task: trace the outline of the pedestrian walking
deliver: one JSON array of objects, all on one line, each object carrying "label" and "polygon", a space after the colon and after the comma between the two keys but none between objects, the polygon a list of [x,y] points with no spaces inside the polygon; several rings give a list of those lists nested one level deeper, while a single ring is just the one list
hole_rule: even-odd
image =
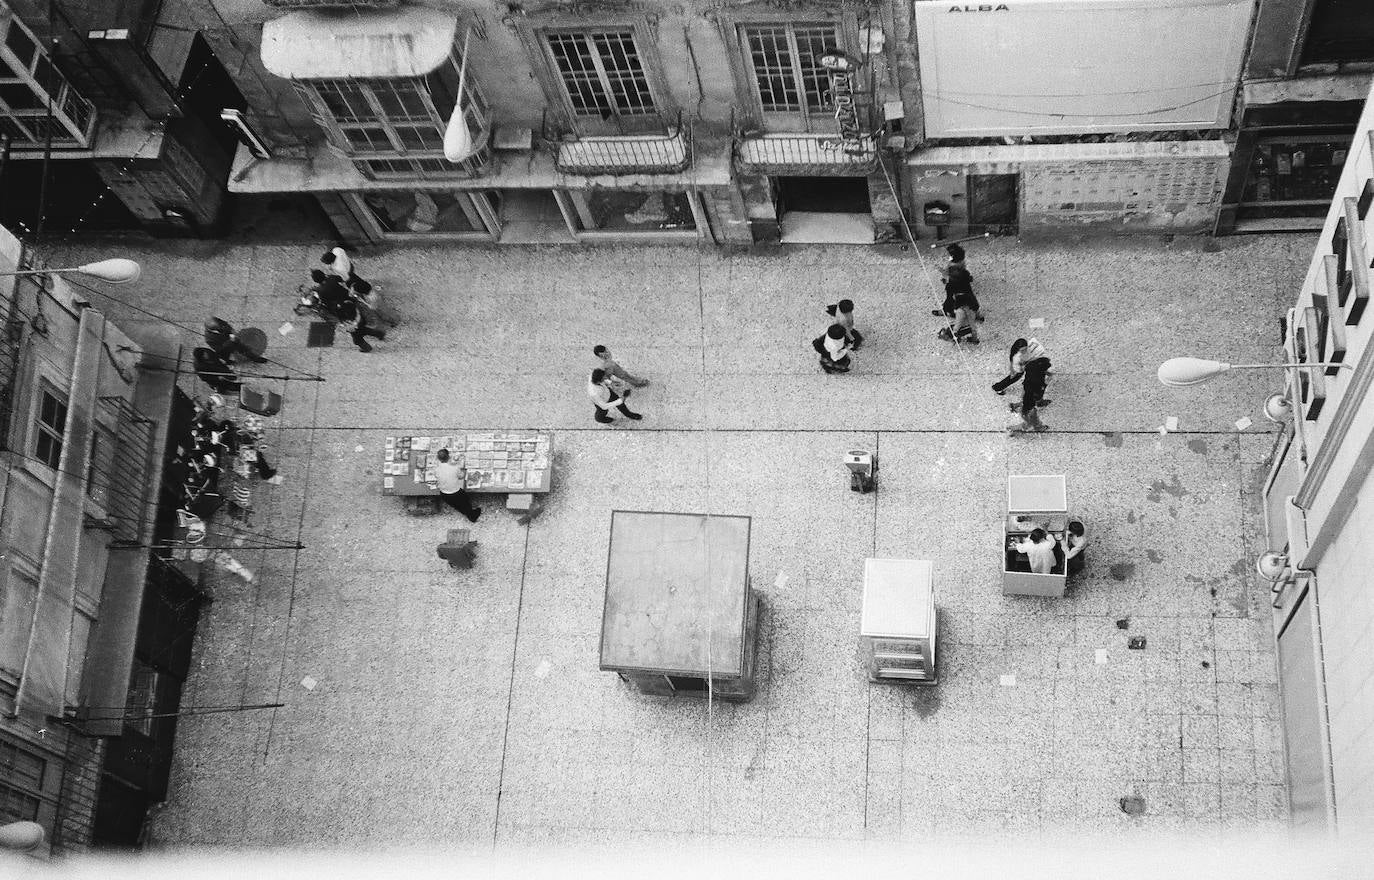
[{"label": "pedestrian walking", "polygon": [[1007,427],[1009,433],[1022,433],[1028,431],[1044,432],[1049,427],[1040,419],[1038,408],[1050,402],[1042,397],[1048,381],[1047,375],[1050,365],[1049,358],[1041,357],[1024,363],[1022,388],[1023,392],[1019,408],[1021,421]]},{"label": "pedestrian walking", "polygon": [[356,303],[351,299],[347,299],[336,307],[334,314],[340,319],[340,326],[348,331],[353,342],[361,352],[367,353],[373,350],[366,338],[371,337],[383,341],[386,337],[386,332],[370,326],[365,315]]},{"label": "pedestrian walking", "polygon": [[[1000,395],[1004,395],[1007,389],[1021,379],[1030,364],[1032,370],[1043,375],[1043,383],[1047,385],[1049,375],[1052,369],[1043,344],[1037,338],[1017,339],[1012,345],[1009,357],[1009,374],[991,387]],[[1042,407],[1052,402],[1044,397],[1042,386],[1040,398],[1036,405]],[[1014,411],[1020,407],[1019,403],[1013,403],[1008,406]]]},{"label": "pedestrian walking", "polygon": [[218,357],[227,363],[231,363],[236,355],[240,355],[255,363],[266,363],[268,359],[259,355],[243,344],[233,326],[220,318],[212,316],[204,321],[203,337],[207,345]]},{"label": "pedestrian walking", "polygon": [[[945,307],[940,310],[932,310],[932,316],[944,314],[953,317],[950,305],[959,294],[974,296],[972,286],[972,277],[965,264],[965,250],[957,244],[952,244],[945,247],[949,254],[949,262],[940,269],[946,292]],[[975,319],[979,322],[985,321],[980,305],[975,305]],[[973,301],[977,303],[976,296]]]},{"label": "pedestrian walking", "polygon": [[855,328],[853,315],[854,309],[854,303],[848,299],[842,299],[838,303],[826,306],[826,313],[835,318],[837,323],[844,327],[847,335],[847,339],[855,351],[863,345],[864,335]]},{"label": "pedestrian walking", "polygon": [[611,352],[606,346],[598,344],[593,349],[593,354],[603,363],[601,368],[606,375],[622,382],[631,387],[640,388],[650,384],[649,380],[635,376],[623,368],[612,356]]},{"label": "pedestrian walking", "polygon": [[438,463],[434,467],[436,478],[436,487],[444,503],[466,516],[469,521],[475,523],[481,515],[481,510],[473,505],[470,497],[464,488],[464,469],[452,460],[448,448],[438,449],[435,455]]},{"label": "pedestrian walking", "polygon": [[616,421],[617,412],[634,421],[642,419],[642,415],[629,410],[624,396],[616,393],[608,382],[608,374],[602,369],[597,368],[591,371],[587,389],[588,396],[594,401],[594,419],[600,423],[612,423]]},{"label": "pedestrian walking", "polygon": [[[1005,395],[1006,390],[1022,378],[1023,366],[1025,359],[1024,353],[1030,342],[1024,338],[1018,338],[1012,344],[1008,355],[1009,363],[1009,372],[1005,377],[992,385],[992,389],[999,395]],[[1043,349],[1037,340],[1037,346],[1043,355]]]},{"label": "pedestrian walking", "polygon": [[975,345],[981,342],[977,330],[977,315],[979,304],[977,298],[970,292],[959,292],[951,296],[947,295],[944,311],[951,323],[937,331],[937,336],[942,339],[958,343]]},{"label": "pedestrian walking", "polygon": [[838,322],[830,325],[825,334],[813,341],[813,346],[820,355],[820,365],[826,374],[848,373],[852,365],[851,355],[853,350],[844,326]]},{"label": "pedestrian walking", "polygon": [[370,294],[373,286],[359,277],[356,273],[351,259],[347,253],[342,247],[336,246],[322,255],[320,261],[325,267],[325,273],[337,277],[348,288],[356,294],[363,296]]}]

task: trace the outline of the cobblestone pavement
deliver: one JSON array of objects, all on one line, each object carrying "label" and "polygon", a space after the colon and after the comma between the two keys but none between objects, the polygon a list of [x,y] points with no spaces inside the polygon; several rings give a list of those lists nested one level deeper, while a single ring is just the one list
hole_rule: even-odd
[{"label": "cobblestone pavement", "polygon": [[[270,330],[273,357],[328,378],[327,383],[290,382],[273,434],[284,482],[260,500],[255,527],[307,549],[243,554],[257,581],[214,576],[185,704],[286,703],[280,711],[188,717],[180,723],[171,797],[153,825],[157,843],[316,847],[434,843],[481,852],[555,843],[689,842],[707,834],[755,838],[911,840],[923,835],[1272,828],[1286,813],[1268,593],[1250,568],[1263,534],[1258,491],[1274,436],[1258,409],[1277,378],[1257,370],[1184,391],[1158,385],[1154,367],[1173,354],[1198,354],[1238,362],[1276,359],[1280,317],[1306,265],[1313,241],[1296,236],[1227,238],[1215,254],[1190,241],[1130,240],[1029,244],[1006,239],[972,246],[969,261],[988,316],[981,348],[958,351],[935,339],[933,252],[828,247],[739,257],[684,248],[506,249],[436,246],[362,254],[359,272],[380,283],[403,322],[373,353],[304,347],[304,321],[282,338],[295,286],[324,248],[84,240],[55,247],[55,263],[120,251],[145,263],[140,285],[108,291],[194,329],[208,313]],[[764,596],[759,695],[744,706],[642,696],[596,666],[610,513],[616,507],[751,515],[753,580]],[[475,570],[453,573],[433,553],[454,518],[412,519],[378,489],[384,435],[511,427],[556,431],[556,483],[546,512],[527,527],[487,501]],[[860,578],[867,556],[930,558],[936,567],[941,684],[928,690],[868,684],[859,655]],[[1067,473],[1072,507],[1090,524],[1089,565],[1063,600],[1000,594],[1000,525],[1009,473]],[[1015,335],[1038,335],[1056,366],[1044,436],[1006,437],[1007,401],[990,392]],[[654,382],[632,398],[645,420],[632,426],[595,425],[583,387],[597,341]],[[822,305],[851,296],[869,341],[849,376],[821,375],[808,341],[823,328]],[[840,456],[852,447],[879,451],[879,492],[851,494]],[[96,304],[127,325],[151,319],[96,297]],[[1122,812],[1126,796],[1144,798],[1144,815]],[[1159,433],[1168,415],[1179,417],[1178,433]]]}]

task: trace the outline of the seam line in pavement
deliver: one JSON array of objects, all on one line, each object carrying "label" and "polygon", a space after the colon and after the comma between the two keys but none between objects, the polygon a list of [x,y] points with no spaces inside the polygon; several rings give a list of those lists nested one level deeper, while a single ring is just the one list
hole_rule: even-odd
[{"label": "seam line in pavement", "polygon": [[[703,428],[689,427],[666,428],[639,427],[619,432],[628,435],[650,433],[783,434],[854,434],[854,428]],[[896,428],[892,429],[877,429],[872,433],[908,435],[942,434],[1001,435],[1008,433],[1005,428]],[[516,426],[505,424],[500,426],[470,426],[466,430],[475,432],[486,431],[546,431],[586,433],[613,433],[597,428],[578,427]],[[1086,429],[1051,429],[1041,433],[1045,435],[1099,435],[1114,434],[1147,436],[1152,435],[1164,436],[1156,429]],[[1277,435],[1278,430],[1244,431],[1217,429],[1168,431],[1169,436],[1244,436],[1265,437]],[[283,426],[280,431],[397,431],[396,424],[373,426],[359,425],[303,426]],[[444,427],[426,426],[409,426],[412,432],[452,430],[453,425]]]},{"label": "seam line in pavement", "polygon": [[[288,605],[280,657],[278,682],[274,702],[282,702],[282,693],[284,686],[287,655],[290,643],[297,583],[300,571],[301,549],[293,550],[292,571],[288,599]],[[295,539],[297,544],[302,544],[305,515],[309,500],[309,486],[315,450],[315,434],[313,430],[309,434],[307,461],[302,480],[302,494]],[[271,713],[266,741],[263,754],[264,764],[269,756],[272,739],[279,710],[274,708]],[[320,401],[320,383],[315,383],[314,409],[318,412]]]},{"label": "seam line in pavement", "polygon": [[525,533],[521,564],[520,586],[518,592],[515,626],[512,642],[512,654],[507,706],[503,730],[500,767],[498,773],[498,785],[492,829],[492,850],[495,851],[499,836],[501,803],[504,792],[504,771],[506,764],[508,742],[519,646],[519,632],[523,606],[523,594],[526,582],[531,523],[527,522],[524,527]]}]

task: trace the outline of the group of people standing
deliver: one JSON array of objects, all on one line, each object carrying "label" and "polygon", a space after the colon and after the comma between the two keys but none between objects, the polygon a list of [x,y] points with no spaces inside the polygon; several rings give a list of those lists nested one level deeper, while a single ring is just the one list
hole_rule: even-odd
[{"label": "group of people standing", "polygon": [[252,494],[250,479],[255,476],[262,481],[280,483],[281,479],[265,457],[264,423],[257,416],[249,415],[239,422],[220,416],[217,412],[224,402],[212,394],[208,402],[196,402],[192,421],[186,433],[176,441],[168,472],[168,484],[177,488],[179,508],[205,521],[226,502],[231,518],[245,522],[250,515]]},{"label": "group of people standing", "polygon": [[[1008,433],[1041,432],[1048,428],[1040,418],[1038,410],[1052,402],[1044,396],[1052,369],[1045,348],[1037,338],[1018,338],[1013,342],[1009,354],[1009,373],[991,387],[1000,396],[1019,381],[1023,384],[1021,400],[1010,405],[1010,409],[1020,414],[1021,422],[1008,426]],[[938,338],[957,344],[981,344],[977,326],[984,321],[980,303],[972,289],[972,276],[966,264],[966,252],[958,243],[947,245],[948,261],[941,269],[945,298],[940,308],[932,310],[931,315],[945,317],[949,323],[937,331]],[[824,333],[812,341],[822,370],[827,374],[848,373],[852,366],[852,354],[862,346],[864,337],[854,326],[854,302],[846,298],[826,307],[826,313],[832,320]]]},{"label": "group of people standing", "polygon": [[332,318],[348,331],[353,342],[360,351],[366,353],[373,350],[368,338],[384,340],[387,335],[383,325],[394,327],[397,322],[382,310],[378,293],[371,284],[357,275],[351,258],[342,247],[334,247],[320,258],[321,267],[311,270],[311,284],[301,286],[301,304],[319,311]]}]

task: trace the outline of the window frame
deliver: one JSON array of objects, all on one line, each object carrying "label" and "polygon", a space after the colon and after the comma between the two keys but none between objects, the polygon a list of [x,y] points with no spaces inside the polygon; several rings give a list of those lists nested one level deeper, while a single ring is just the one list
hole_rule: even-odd
[{"label": "window frame", "polygon": [[[62,775],[60,757],[35,744],[0,732],[0,783],[5,789],[37,802],[36,815],[32,820],[43,826],[49,841],[56,820]],[[42,764],[37,785],[15,778],[12,768],[17,766],[10,757],[11,750],[17,756],[21,753]]]},{"label": "window frame", "polygon": [[[388,78],[332,78],[295,81],[296,89],[336,151],[353,160],[396,160],[442,158],[444,136],[451,110],[436,104],[437,96],[447,101],[456,93],[462,62],[459,48],[454,46],[443,63],[423,76]],[[492,127],[490,107],[470,67],[463,81],[464,114],[475,143],[485,143]],[[365,119],[357,115],[353,100],[340,98],[355,113],[346,119],[335,113],[325,95],[331,89],[343,94],[348,90],[360,98],[369,114]],[[385,102],[392,100],[403,112],[410,98],[418,98],[422,104],[423,115],[390,112]],[[406,130],[419,130],[420,142],[408,145]],[[464,173],[466,162],[451,166],[456,173]],[[367,137],[368,143],[359,144],[359,137]],[[441,87],[446,93],[438,96]]]},{"label": "window frame", "polygon": [[[25,88],[38,105],[31,108],[14,108],[0,94],[0,129],[11,134],[13,147],[42,147],[45,141],[49,97],[52,105],[53,141],[54,146],[89,147],[96,122],[96,109],[93,103],[80,94],[56,65],[40,39],[9,10],[0,15],[0,86],[19,86]],[[26,63],[10,45],[14,33],[20,33],[33,47],[32,56]],[[48,74],[45,68],[40,77],[39,66],[50,68],[56,88],[52,93],[48,92]]]},{"label": "window frame", "polygon": [[[588,28],[548,27],[539,29],[538,38],[561,94],[565,111],[573,118],[583,122],[606,120],[635,120],[659,117],[661,111],[652,76],[635,27],[631,25],[621,26],[608,25]],[[578,110],[568,78],[577,75],[576,71],[564,71],[559,64],[553,42],[555,38],[576,38],[585,48],[601,94],[612,105],[598,110]],[[648,102],[641,111],[619,107],[612,73],[607,71],[601,51],[594,41],[597,36],[627,36],[638,70],[615,70],[615,74],[622,77],[628,75],[643,81],[641,104],[646,97]]]},{"label": "window frame", "polygon": [[[719,16],[717,24],[727,50],[735,88],[736,105],[744,111],[743,116],[735,121],[738,127],[776,133],[831,133],[835,128],[832,110],[813,111],[808,116],[798,112],[764,112],[756,76],[745,33],[745,28],[774,26],[799,27],[829,26],[836,29],[838,44],[835,48],[855,54],[851,48],[859,45],[857,11],[848,8],[834,9],[810,8],[803,14],[793,12],[743,11],[737,14],[723,13]],[[855,97],[866,100],[877,100],[867,93],[867,75],[856,81]],[[894,63],[890,41],[881,54],[889,64]],[[875,58],[866,58],[867,65],[874,63]]]},{"label": "window frame", "polygon": [[[51,383],[46,380],[40,380],[35,390],[33,409],[30,421],[30,438],[27,447],[31,461],[55,473],[60,469],[62,451],[67,441],[67,435],[70,424],[70,402],[68,396],[62,393]],[[51,398],[62,411],[62,426],[60,434],[54,435],[53,429],[45,421],[43,415],[46,398]],[[40,454],[39,445],[45,438],[54,438],[49,441],[55,445],[56,463],[51,463]]]},{"label": "window frame", "polygon": [[[797,30],[830,31],[834,39],[824,48],[843,48],[842,28],[835,22],[794,22],[753,22],[741,24],[738,28],[741,50],[748,61],[752,75],[751,82],[756,107],[761,114],[801,116],[808,128],[813,116],[833,117],[833,102],[827,103],[828,83],[824,83],[816,106],[811,105],[807,76],[808,72],[802,65],[803,56]],[[755,63],[751,31],[756,33],[765,30],[782,30],[789,59],[787,76],[798,98],[795,107],[769,107],[764,99],[763,84],[764,74]],[[811,72],[826,76],[823,69],[816,63]],[[783,66],[780,59],[775,64],[780,70]]]}]

